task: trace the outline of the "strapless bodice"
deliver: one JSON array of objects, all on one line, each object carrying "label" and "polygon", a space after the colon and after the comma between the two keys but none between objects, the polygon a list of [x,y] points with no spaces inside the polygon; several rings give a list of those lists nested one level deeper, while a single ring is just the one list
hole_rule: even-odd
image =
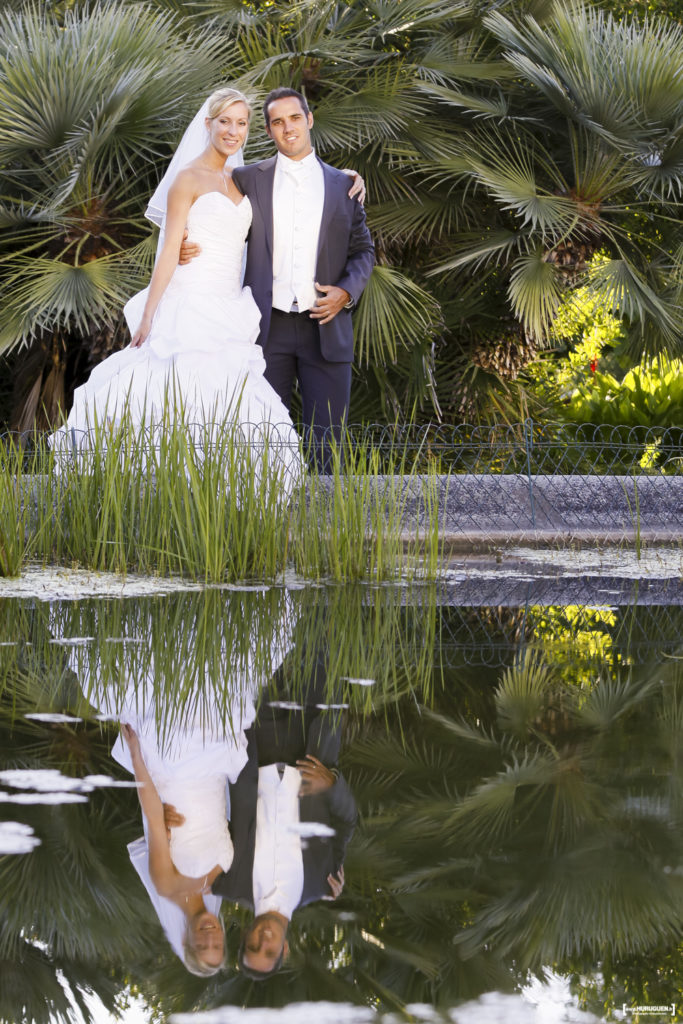
[{"label": "strapless bodice", "polygon": [[202,251],[188,265],[176,267],[170,286],[176,285],[206,292],[218,287],[224,296],[236,295],[241,289],[244,247],[251,222],[252,211],[249,200],[246,196],[236,205],[224,193],[213,191],[200,195],[190,208],[187,219],[188,239],[200,245]]},{"label": "strapless bodice", "polygon": [[191,877],[199,877],[209,872],[218,864],[224,872],[230,868],[233,858],[233,846],[228,827],[226,804],[226,789],[227,775],[221,774],[199,779],[184,779],[176,777],[171,785],[160,786],[159,794],[163,802],[172,804],[185,819],[184,825],[171,829],[169,849],[172,861],[181,874]]}]

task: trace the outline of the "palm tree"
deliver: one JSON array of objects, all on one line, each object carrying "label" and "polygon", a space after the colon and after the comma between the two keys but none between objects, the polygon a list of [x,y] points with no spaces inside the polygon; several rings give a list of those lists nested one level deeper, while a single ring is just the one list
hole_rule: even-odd
[{"label": "palm tree", "polygon": [[235,33],[238,55],[234,68],[245,88],[259,96],[274,85],[289,84],[304,91],[314,109],[316,146],[326,159],[359,168],[370,185],[369,221],[377,243],[378,264],[355,319],[359,373],[351,410],[356,418],[378,413],[400,415],[423,404],[428,415],[442,409],[457,417],[477,413],[477,393],[498,382],[497,412],[526,410],[511,383],[545,343],[560,295],[583,279],[590,256],[600,247],[610,256],[590,282],[606,303],[629,323],[634,351],[677,346],[680,335],[681,255],[675,243],[680,195],[680,29],[668,21],[623,22],[576,3],[444,3],[437,0],[405,0],[392,4],[329,0],[257,3],[204,0],[200,16],[213,15]]},{"label": "palm tree", "polygon": [[0,246],[0,352],[22,351],[16,365],[13,425],[21,430],[53,423],[67,402],[72,381],[80,382],[91,365],[121,343],[123,329],[120,312],[123,301],[145,281],[153,251],[143,214],[145,202],[158,179],[159,164],[166,158],[179,128],[197,106],[197,100],[218,82],[231,48],[230,40],[206,27],[188,31],[168,12],[155,12],[145,5],[124,5],[104,0],[88,6],[26,4],[16,11],[4,10],[0,16],[0,219],[3,230]]},{"label": "palm tree", "polygon": [[[496,10],[484,20],[512,77],[496,111],[469,131],[465,160],[442,161],[442,173],[455,182],[465,181],[490,204],[491,218],[466,240],[456,240],[455,252],[439,264],[439,273],[479,272],[489,288],[503,290],[521,329],[539,344],[545,343],[562,292],[584,279],[602,303],[627,322],[634,351],[680,350],[682,254],[678,237],[683,162],[679,130],[683,105],[683,88],[677,70],[683,55],[683,32],[674,23],[656,19],[644,24],[619,20],[599,10],[571,2],[557,5],[543,23],[531,17],[511,18]],[[444,89],[443,103],[457,104],[474,116],[482,107]],[[600,249],[608,258],[589,269],[589,258]]]}]

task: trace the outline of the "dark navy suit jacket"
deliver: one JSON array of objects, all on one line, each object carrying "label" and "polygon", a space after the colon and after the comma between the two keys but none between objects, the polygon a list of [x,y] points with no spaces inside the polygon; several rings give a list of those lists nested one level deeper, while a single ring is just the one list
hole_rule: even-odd
[{"label": "dark navy suit jacket", "polygon": [[[299,798],[299,813],[301,821],[321,822],[335,829],[334,837],[309,837],[302,850],[304,875],[303,890],[298,907],[332,894],[326,876],[337,873],[344,862],[346,847],[354,831],[357,819],[356,803],[345,779],[340,775],[335,784],[323,793]],[[218,875],[211,888],[215,894],[253,909],[253,868],[255,844],[258,777],[258,759],[255,738],[251,729],[246,732],[249,738],[247,763],[235,783],[230,785],[230,828],[234,849],[233,862],[228,871]],[[317,742],[309,744],[320,757],[324,761],[324,755]]]},{"label": "dark navy suit jacket", "polygon": [[[357,302],[370,276],[374,262],[374,249],[362,206],[356,200],[348,197],[350,185],[349,176],[319,160],[323,170],[325,195],[320,229],[315,280],[320,284],[341,286]],[[261,330],[258,343],[265,347],[270,328],[273,281],[272,273],[273,245],[273,187],[277,157],[233,170],[233,179],[242,193],[248,196],[252,207],[253,217],[248,240],[247,262],[244,283],[250,287],[261,314]],[[353,358],[353,331],[350,311],[342,309],[329,324],[319,325],[321,354],[330,362],[351,362]]]}]

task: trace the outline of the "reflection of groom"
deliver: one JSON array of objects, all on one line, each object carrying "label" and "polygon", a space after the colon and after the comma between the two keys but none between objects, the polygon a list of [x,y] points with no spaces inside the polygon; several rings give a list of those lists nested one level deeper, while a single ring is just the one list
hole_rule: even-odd
[{"label": "reflection of groom", "polygon": [[[314,121],[303,96],[290,88],[279,88],[268,94],[263,107],[267,131],[277,146],[278,156],[233,170],[233,180],[251,202],[253,217],[249,236],[244,284],[250,286],[261,313],[261,333],[257,342],[263,347],[266,364],[265,376],[289,410],[295,378],[299,382],[305,427],[314,426],[315,435],[345,422],[349,402],[354,341],[350,315],[369,278],[374,261],[374,250],[361,204],[348,197],[348,176],[319,160],[312,149],[310,131]],[[184,244],[182,260],[198,251]]]},{"label": "reflection of groom", "polygon": [[[254,910],[255,918],[243,936],[239,963],[245,974],[258,981],[278,970],[287,951],[287,931],[294,910],[316,900],[337,898],[344,885],[343,863],[346,847],[355,827],[357,812],[353,795],[337,767],[341,738],[340,712],[319,707],[325,702],[326,683],[324,662],[319,657],[296,709],[287,701],[262,704],[254,725],[249,731],[248,762],[235,783],[230,786],[230,827],[235,853],[230,869],[215,879],[212,892]],[[282,670],[278,671],[280,696],[294,696],[282,687]]]}]

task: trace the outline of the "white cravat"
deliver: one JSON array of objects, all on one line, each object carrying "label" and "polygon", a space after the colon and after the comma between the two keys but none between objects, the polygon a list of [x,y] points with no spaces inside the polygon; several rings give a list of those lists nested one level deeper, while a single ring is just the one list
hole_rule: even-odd
[{"label": "white cravat", "polygon": [[255,916],[270,911],[278,911],[290,920],[301,899],[304,879],[301,840],[296,830],[289,827],[299,823],[299,791],[301,778],[297,768],[286,765],[281,780],[276,763],[259,767],[254,860],[252,877]]},{"label": "white cravat", "polygon": [[312,151],[303,160],[295,161],[278,152],[273,188],[273,307],[289,312],[296,301],[300,312],[310,309],[315,303],[317,295],[314,285],[316,269],[318,242],[324,202],[324,179],[322,167]]}]

